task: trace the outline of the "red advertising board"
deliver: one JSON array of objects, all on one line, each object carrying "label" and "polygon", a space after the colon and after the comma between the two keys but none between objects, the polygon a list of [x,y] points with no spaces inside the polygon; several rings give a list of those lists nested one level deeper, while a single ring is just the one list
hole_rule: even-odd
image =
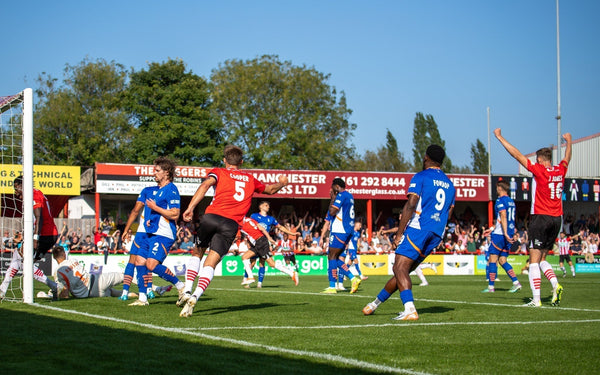
[{"label": "red advertising board", "polygon": [[[357,199],[405,200],[412,173],[311,171],[247,169],[256,178],[266,184],[275,183],[281,174],[287,175],[290,184],[275,195],[282,198],[303,198],[328,199],[332,179],[339,177],[346,181],[346,189]],[[96,163],[96,184],[98,193],[138,194],[143,187],[154,184],[153,171],[153,165],[117,164]],[[457,201],[488,201],[488,175],[448,175],[457,188]],[[191,196],[212,168],[206,167],[194,167],[182,166],[177,168],[175,182],[183,196]]]}]

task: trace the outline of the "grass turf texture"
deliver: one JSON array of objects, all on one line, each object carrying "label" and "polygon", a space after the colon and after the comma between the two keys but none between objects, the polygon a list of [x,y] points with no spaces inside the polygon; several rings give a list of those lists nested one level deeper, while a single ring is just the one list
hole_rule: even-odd
[{"label": "grass turf texture", "polygon": [[[288,277],[268,276],[262,289],[243,289],[238,278],[216,277],[196,306],[193,317],[180,319],[176,290],[156,299],[147,307],[131,307],[116,298],[50,301],[36,298],[33,305],[0,303],[2,373],[34,373],[42,369],[47,373],[116,373],[181,374],[190,373],[331,374],[350,369],[353,373],[492,374],[596,374],[600,356],[600,275],[583,275],[558,279],[565,289],[560,307],[550,307],[551,288],[546,280],[542,284],[543,308],[520,307],[530,296],[527,278],[521,275],[522,291],[512,294],[507,292],[511,285],[506,276],[496,284],[496,294],[481,294],[487,283],[479,276],[429,276],[429,287],[412,287],[420,317],[417,322],[398,322],[390,319],[403,309],[397,293],[371,316],[362,316],[361,309],[376,296],[388,277],[374,276],[363,282],[357,294],[343,292],[333,295],[318,294],[327,284],[324,276],[305,276],[295,288]],[[36,283],[37,292],[43,285]]]}]

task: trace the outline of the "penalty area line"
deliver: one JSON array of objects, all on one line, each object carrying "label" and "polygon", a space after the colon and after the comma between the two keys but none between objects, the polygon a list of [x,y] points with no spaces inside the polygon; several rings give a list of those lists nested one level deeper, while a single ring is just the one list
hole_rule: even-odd
[{"label": "penalty area line", "polygon": [[275,346],[256,343],[240,340],[209,335],[203,333],[190,331],[183,328],[166,327],[118,318],[93,314],[34,303],[30,305],[32,306],[63,313],[82,316],[91,318],[147,328],[171,333],[175,333],[197,337],[208,340],[226,343],[244,347],[265,349],[270,352],[299,356],[317,359],[325,361],[334,362],[349,366],[353,366],[359,368],[383,372],[416,375],[432,375],[428,373],[371,363],[341,356],[323,353],[300,350],[289,349]]},{"label": "penalty area line", "polygon": [[[333,294],[325,294],[318,292],[283,291],[270,290],[244,289],[218,288],[211,288],[211,290],[216,290],[233,292],[254,293],[263,293],[288,294],[309,295],[333,297],[366,298],[372,299],[376,297],[358,294],[339,293]],[[508,304],[487,302],[471,301],[442,300],[434,299],[429,299],[415,298],[415,301],[421,302],[436,303],[462,304],[473,305],[484,305],[491,306],[516,308],[514,307],[531,309],[533,308],[522,304]],[[570,307],[552,306],[543,306],[537,308],[545,309],[590,312],[600,312],[598,309],[591,309]]]},{"label": "penalty area line", "polygon": [[600,319],[587,319],[583,320],[561,320],[553,321],[549,320],[543,321],[505,321],[469,322],[429,322],[413,323],[415,322],[399,323],[365,324],[359,325],[335,325],[313,326],[250,326],[206,327],[184,328],[188,331],[207,331],[232,330],[281,329],[289,330],[298,329],[304,330],[311,329],[344,329],[367,328],[392,327],[406,328],[415,327],[456,326],[469,326],[492,325],[522,325],[545,324],[567,324],[571,323],[575,324],[584,323],[600,323]]}]

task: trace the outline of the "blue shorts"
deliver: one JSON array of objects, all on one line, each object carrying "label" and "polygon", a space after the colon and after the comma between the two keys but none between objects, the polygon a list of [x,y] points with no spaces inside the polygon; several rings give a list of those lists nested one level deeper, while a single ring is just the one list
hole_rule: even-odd
[{"label": "blue shorts", "polygon": [[352,237],[352,234],[340,233],[331,233],[329,237],[329,248],[344,249],[345,249]]},{"label": "blue shorts", "polygon": [[488,252],[491,255],[496,255],[500,256],[507,257],[510,249],[511,245],[506,239],[504,235],[494,234],[490,234],[491,242]]},{"label": "blue shorts", "polygon": [[348,254],[350,258],[351,261],[352,259],[352,261],[358,258],[357,255],[357,250],[355,249],[351,249],[353,250],[348,250]]},{"label": "blue shorts", "polygon": [[419,230],[414,228],[408,227],[403,234],[401,241],[394,254],[405,256],[419,263],[423,261],[441,242],[441,238],[436,234],[432,232],[424,230]]},{"label": "blue shorts", "polygon": [[130,255],[138,255],[142,257],[147,258],[148,244],[148,237],[146,232],[137,232],[134,238],[130,251]]},{"label": "blue shorts", "polygon": [[169,249],[170,249],[174,242],[174,239],[170,239],[166,237],[157,235],[150,234],[148,237],[148,245],[147,258],[151,258],[156,260],[161,264],[165,259],[168,254]]}]

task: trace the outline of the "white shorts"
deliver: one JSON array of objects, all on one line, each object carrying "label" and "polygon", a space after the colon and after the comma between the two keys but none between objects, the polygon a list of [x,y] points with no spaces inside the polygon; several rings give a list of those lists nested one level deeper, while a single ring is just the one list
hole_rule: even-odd
[{"label": "white shorts", "polygon": [[119,272],[109,272],[107,273],[103,273],[99,275],[95,275],[94,283],[91,287],[89,294],[89,297],[111,297],[111,288],[119,284],[123,283],[124,278],[124,274]]}]

